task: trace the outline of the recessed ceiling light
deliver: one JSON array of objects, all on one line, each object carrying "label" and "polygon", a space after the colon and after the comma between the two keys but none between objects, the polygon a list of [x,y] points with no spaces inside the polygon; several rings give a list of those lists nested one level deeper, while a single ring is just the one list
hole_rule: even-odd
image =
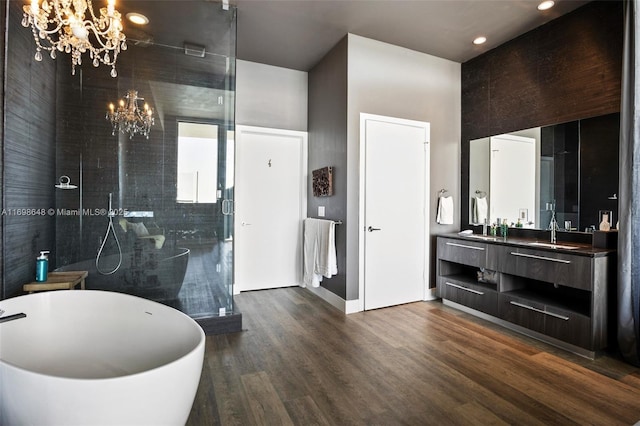
[{"label": "recessed ceiling light", "polygon": [[473,42],[474,44],[479,45],[485,43],[487,40],[487,38],[483,36],[480,36],[473,40]]},{"label": "recessed ceiling light", "polygon": [[149,19],[145,16],[139,13],[132,12],[126,14],[127,19],[131,22],[138,25],[145,25],[149,23]]},{"label": "recessed ceiling light", "polygon": [[550,9],[555,4],[553,0],[548,0],[540,3],[537,7],[537,9],[541,11]]}]

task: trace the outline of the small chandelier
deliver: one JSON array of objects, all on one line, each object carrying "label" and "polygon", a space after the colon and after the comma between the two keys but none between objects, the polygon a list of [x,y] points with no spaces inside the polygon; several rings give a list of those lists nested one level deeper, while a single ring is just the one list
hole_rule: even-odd
[{"label": "small chandelier", "polygon": [[82,64],[81,54],[88,52],[94,66],[98,67],[100,63],[113,67],[110,76],[117,77],[116,62],[119,52],[127,49],[126,38],[122,31],[121,15],[115,8],[115,0],[108,0],[106,8],[101,8],[99,18],[95,14],[90,0],[43,0],[40,6],[38,0],[31,0],[31,4],[23,6],[24,13],[22,23],[24,27],[31,26],[36,46],[35,61],[42,61],[42,50],[49,51],[51,58],[55,59],[57,52],[63,52],[70,53],[72,58],[72,74],[75,75],[75,67]]},{"label": "small chandelier", "polygon": [[113,127],[112,134],[114,136],[117,130],[125,134],[128,133],[130,140],[136,133],[145,136],[148,140],[151,127],[154,123],[153,111],[146,102],[142,110],[139,109],[138,102],[144,100],[144,98],[139,98],[137,90],[129,90],[124,98],[119,101],[119,105],[116,111],[113,103],[109,103],[109,109],[106,115],[106,119],[110,121]]}]

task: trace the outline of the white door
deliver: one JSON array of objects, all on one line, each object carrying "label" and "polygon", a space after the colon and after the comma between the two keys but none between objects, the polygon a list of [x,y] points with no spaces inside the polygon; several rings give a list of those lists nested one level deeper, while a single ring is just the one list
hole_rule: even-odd
[{"label": "white door", "polygon": [[306,190],[307,134],[302,132],[242,126],[238,126],[236,137],[236,171],[235,212],[235,241],[234,292],[299,285],[302,281],[302,254],[303,220],[306,215]]},{"label": "white door", "polygon": [[425,296],[428,273],[428,247],[427,243],[428,221],[427,197],[429,185],[429,123],[361,114],[361,144],[363,143],[365,168],[364,175],[364,274],[364,306],[366,310],[423,300]]}]

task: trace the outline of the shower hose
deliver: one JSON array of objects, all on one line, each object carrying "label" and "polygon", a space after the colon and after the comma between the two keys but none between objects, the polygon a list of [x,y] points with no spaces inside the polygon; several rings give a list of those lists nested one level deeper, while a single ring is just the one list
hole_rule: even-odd
[{"label": "shower hose", "polygon": [[[109,193],[108,225],[106,231],[104,238],[103,237],[102,242],[97,254],[95,263],[97,272],[103,275],[110,275],[116,272],[120,267],[122,263],[122,250],[117,236],[114,227],[113,222],[113,218],[115,214],[112,208],[112,193]],[[109,233],[112,233],[113,237],[115,240],[118,249],[118,253],[119,259],[117,264],[112,270],[106,271],[100,269],[99,265],[101,256],[102,256],[105,245],[109,237]]]}]

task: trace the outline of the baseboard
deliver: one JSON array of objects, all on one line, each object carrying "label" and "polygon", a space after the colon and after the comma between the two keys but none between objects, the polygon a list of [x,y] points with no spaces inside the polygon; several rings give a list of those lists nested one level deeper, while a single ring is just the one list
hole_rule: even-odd
[{"label": "baseboard", "polygon": [[345,300],[340,297],[339,296],[323,287],[306,287],[306,289],[318,297],[322,299],[337,309],[346,314],[360,312],[358,299],[354,300]]},{"label": "baseboard", "polygon": [[[333,293],[323,287],[307,287],[308,290],[342,312],[346,314],[361,312],[360,303],[359,299],[349,300],[345,300]],[[439,299],[436,288],[427,289],[425,296],[424,301],[430,301]]]},{"label": "baseboard", "polygon": [[430,301],[439,299],[439,297],[437,295],[437,289],[435,286],[434,288],[430,288],[426,290],[424,301]]}]

